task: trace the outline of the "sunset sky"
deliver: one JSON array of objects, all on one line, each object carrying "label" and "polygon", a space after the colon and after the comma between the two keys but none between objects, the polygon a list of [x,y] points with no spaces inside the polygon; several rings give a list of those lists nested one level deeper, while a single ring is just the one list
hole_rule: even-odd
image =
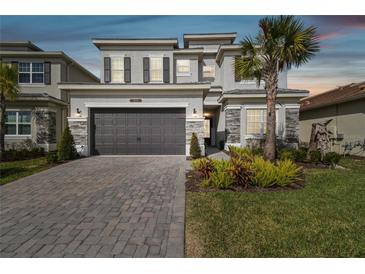
[{"label": "sunset sky", "polygon": [[[23,40],[30,40],[44,50],[61,50],[75,59],[99,77],[99,66],[100,60],[97,48],[91,43],[91,39],[97,37],[120,38],[157,37],[178,37],[182,47],[182,33],[223,32],[237,32],[237,43],[246,35],[255,35],[258,30],[258,20],[263,16],[247,16],[242,16],[0,16],[0,40],[6,41]],[[292,69],[289,73],[288,80],[289,88],[297,88],[310,90],[311,94],[322,92],[342,85],[365,80],[365,16],[302,16],[303,23],[317,27],[321,43],[321,51],[307,64],[297,69]]]}]

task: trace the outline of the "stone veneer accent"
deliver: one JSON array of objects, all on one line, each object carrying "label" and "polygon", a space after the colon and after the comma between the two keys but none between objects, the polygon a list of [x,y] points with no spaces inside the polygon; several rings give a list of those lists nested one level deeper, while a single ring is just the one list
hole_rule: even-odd
[{"label": "stone veneer accent", "polygon": [[75,142],[75,146],[78,152],[79,153],[84,156],[88,156],[88,134],[87,132],[88,122],[87,118],[68,118],[68,125],[73,136]]},{"label": "stone veneer accent", "polygon": [[194,131],[197,135],[200,146],[201,147],[202,155],[205,155],[204,135],[204,120],[202,119],[200,120],[187,120],[186,123],[186,143],[188,150],[187,149],[187,154],[189,154],[190,148],[190,143],[192,134]]},{"label": "stone veneer accent", "polygon": [[56,113],[52,111],[44,110],[37,110],[33,112],[33,114],[35,118],[36,130],[36,143],[39,144],[54,144],[57,142],[56,137]]},{"label": "stone veneer accent", "polygon": [[226,108],[225,113],[226,143],[228,144],[236,144],[240,143],[240,123],[241,109],[227,109]]},{"label": "stone veneer accent", "polygon": [[286,145],[297,147],[299,142],[299,136],[298,138],[299,128],[299,108],[289,108],[287,109],[286,110],[286,122],[285,120],[286,128],[285,141]]}]

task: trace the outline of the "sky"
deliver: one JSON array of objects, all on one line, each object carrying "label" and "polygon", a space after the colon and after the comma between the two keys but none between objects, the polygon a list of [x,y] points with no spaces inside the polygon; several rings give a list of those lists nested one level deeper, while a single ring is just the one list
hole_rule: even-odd
[{"label": "sky", "polygon": [[[159,16],[154,16],[0,16],[0,40],[6,41],[23,40],[29,40],[45,50],[63,51],[98,76],[100,75],[100,55],[98,50],[91,42],[91,38],[132,38],[159,37],[166,38],[175,37],[179,39],[180,47],[182,47],[182,37],[184,33],[223,32],[237,32],[237,38],[235,42],[239,43],[242,38],[249,35],[255,36],[258,31],[258,20],[264,16]],[[316,27],[319,36],[321,50],[306,64],[298,68],[291,69],[288,74],[288,87],[308,90],[314,95],[337,87],[355,82],[365,81],[365,16],[299,16],[306,26],[312,25]]]}]

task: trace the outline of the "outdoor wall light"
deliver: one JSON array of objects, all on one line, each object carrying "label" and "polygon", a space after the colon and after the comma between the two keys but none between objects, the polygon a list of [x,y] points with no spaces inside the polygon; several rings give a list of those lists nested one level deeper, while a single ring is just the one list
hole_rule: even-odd
[{"label": "outdoor wall light", "polygon": [[193,112],[193,117],[196,117],[197,115],[197,111],[194,107]]},{"label": "outdoor wall light", "polygon": [[78,107],[76,110],[76,115],[77,117],[81,117],[81,111]]}]

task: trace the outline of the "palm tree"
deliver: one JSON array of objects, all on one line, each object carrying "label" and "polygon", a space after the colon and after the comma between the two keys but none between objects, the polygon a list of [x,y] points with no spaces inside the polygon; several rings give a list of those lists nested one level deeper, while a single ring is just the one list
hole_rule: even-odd
[{"label": "palm tree", "polygon": [[256,38],[246,37],[241,41],[241,47],[242,57],[236,59],[234,65],[236,74],[245,79],[256,78],[258,87],[263,80],[266,93],[267,112],[266,121],[266,138],[264,150],[264,157],[270,160],[274,160],[276,156],[276,135],[275,131],[276,125],[276,117],[275,108],[278,89],[278,74],[285,69],[289,69],[293,66],[297,67],[309,61],[314,54],[319,51],[319,45],[318,38],[316,34],[316,28],[312,26],[307,27],[298,19],[293,16],[280,16],[278,17],[268,17],[262,18],[259,22],[259,32]]},{"label": "palm tree", "polygon": [[13,65],[3,64],[5,63],[0,63],[0,92],[1,90],[0,99],[0,152],[1,156],[5,150],[5,123],[6,101],[9,100],[14,100],[19,92],[19,88],[17,83],[18,81],[18,74],[17,67]]}]

